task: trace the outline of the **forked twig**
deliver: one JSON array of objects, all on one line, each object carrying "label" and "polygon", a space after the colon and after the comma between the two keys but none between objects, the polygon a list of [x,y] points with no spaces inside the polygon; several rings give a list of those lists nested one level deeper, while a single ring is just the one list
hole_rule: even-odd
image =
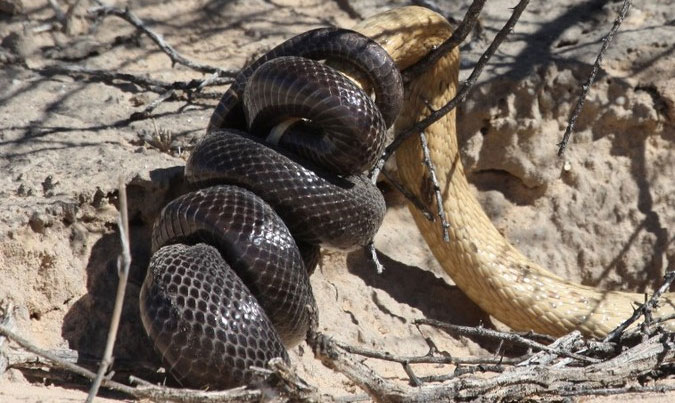
[{"label": "forked twig", "polygon": [[655,308],[662,294],[668,290],[675,279],[675,271],[669,271],[664,276],[664,283],[654,293],[649,300],[634,311],[630,318],[628,318],[615,329],[606,336],[603,341],[608,342],[614,341],[633,323],[641,316],[648,315],[651,310]]},{"label": "forked twig", "polygon": [[90,389],[87,399],[88,403],[92,402],[97,393],[103,378],[113,362],[112,354],[119,326],[131,261],[128,214],[126,190],[126,185],[122,176],[120,176],[118,185],[119,189],[119,207],[120,211],[118,219],[118,225],[122,250],[117,262],[118,276],[119,278],[115,301],[105,348],[103,357],[100,364],[99,369]]},{"label": "forked twig", "polygon": [[206,73],[214,73],[223,76],[235,77],[239,70],[227,70],[205,64],[192,61],[183,56],[170,45],[158,34],[146,27],[142,20],[135,15],[129,8],[122,9],[108,6],[102,6],[90,9],[89,13],[96,17],[112,15],[116,16],[125,20],[144,33],[154,42],[160,47],[163,52],[169,56],[173,64],[181,64],[194,70]]},{"label": "forked twig", "polygon": [[98,69],[94,69],[83,66],[70,64],[56,64],[43,67],[36,71],[46,75],[61,74],[72,76],[81,75],[105,82],[111,82],[119,80],[133,83],[147,90],[161,94],[169,90],[195,91],[209,86],[229,84],[234,80],[230,77],[215,77],[211,76],[205,79],[195,79],[187,81],[182,81],[166,82],[139,75]]},{"label": "forked twig", "polygon": [[451,324],[435,320],[427,319],[419,319],[414,322],[416,325],[422,324],[432,326],[457,334],[465,336],[475,336],[484,337],[512,342],[520,345],[560,356],[564,356],[587,363],[598,363],[599,359],[590,358],[570,351],[562,350],[555,350],[548,346],[526,338],[516,333],[498,331],[480,327],[472,327],[456,325]]},{"label": "forked twig", "polygon": [[631,4],[631,0],[624,0],[622,7],[612,27],[606,36],[602,40],[602,46],[593,65],[591,72],[587,80],[582,86],[582,92],[579,97],[576,105],[571,114],[562,140],[559,144],[558,154],[559,158],[563,155],[575,126],[577,118],[580,114],[590,89],[594,81],[603,59],[604,55],[630,8]]}]

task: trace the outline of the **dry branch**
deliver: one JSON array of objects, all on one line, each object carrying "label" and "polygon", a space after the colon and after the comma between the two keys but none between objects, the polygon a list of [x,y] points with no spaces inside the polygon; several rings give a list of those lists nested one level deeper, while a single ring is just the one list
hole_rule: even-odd
[{"label": "dry branch", "polygon": [[458,399],[466,400],[478,398],[489,401],[507,398],[517,400],[537,396],[560,395],[566,392],[578,395],[592,393],[601,389],[607,391],[616,388],[628,391],[627,384],[638,377],[652,373],[655,369],[672,365],[675,359],[675,343],[673,334],[664,333],[653,337],[625,351],[612,359],[579,367],[566,367],[557,365],[558,353],[575,345],[580,335],[574,334],[561,338],[546,350],[530,358],[522,365],[511,366],[494,376],[487,378],[469,376],[477,370],[452,377],[443,383],[413,387],[404,386],[381,377],[365,365],[344,353],[332,339],[320,334],[315,334],[309,339],[316,355],[328,366],[343,373],[379,401],[407,402]]},{"label": "dry branch", "polygon": [[593,65],[591,72],[587,80],[582,86],[582,92],[579,97],[576,105],[571,114],[562,140],[559,144],[558,155],[559,157],[563,155],[569,141],[571,134],[575,127],[576,121],[582,110],[585,100],[598,72],[605,53],[629,10],[632,2],[629,0],[624,0],[622,7],[609,32],[602,40],[602,46]]},{"label": "dry branch", "polygon": [[[442,57],[463,42],[474,27],[482,10],[486,0],[474,0],[468,9],[462,21],[453,32],[450,38],[445,41],[435,49],[419,61],[406,69],[403,73],[404,82],[408,82],[421,74],[436,63]],[[439,13],[439,10],[433,10]]]},{"label": "dry branch", "polygon": [[547,346],[524,337],[516,333],[508,332],[502,332],[481,327],[471,327],[454,325],[435,320],[427,319],[417,319],[414,324],[423,324],[433,326],[458,335],[466,336],[483,337],[506,341],[552,354],[564,356],[588,363],[595,363],[599,360],[582,356],[573,352],[564,350],[555,350]]},{"label": "dry branch", "polygon": [[110,83],[117,81],[123,81],[135,84],[144,89],[161,94],[169,90],[179,90],[188,92],[202,89],[208,86],[224,85],[230,83],[234,80],[229,77],[211,77],[204,79],[195,79],[187,81],[181,81],[167,82],[129,73],[113,72],[106,70],[88,68],[80,65],[56,64],[46,66],[36,71],[45,75],[63,74],[73,77],[84,76],[88,78]]},{"label": "dry branch", "polygon": [[217,74],[222,77],[235,77],[239,70],[231,69],[227,70],[193,61],[183,56],[164,40],[161,36],[150,29],[143,23],[143,21],[127,8],[123,9],[106,6],[91,8],[88,12],[95,17],[103,17],[111,15],[116,16],[128,22],[145,34],[154,42],[158,45],[163,52],[169,56],[173,64],[181,64],[193,70],[205,73]]},{"label": "dry branch", "polygon": [[117,269],[119,279],[113,311],[110,322],[104,354],[100,364],[99,369],[90,389],[86,402],[91,403],[97,394],[104,376],[112,365],[113,361],[112,353],[115,342],[120,321],[131,260],[128,212],[127,206],[126,185],[122,176],[120,176],[118,185],[119,193],[119,210],[118,225],[122,250],[117,262]]},{"label": "dry branch", "polygon": [[447,221],[443,203],[443,196],[441,193],[441,188],[437,178],[435,166],[431,158],[428,143],[424,131],[421,131],[419,135],[423,153],[423,162],[429,173],[429,181],[431,181],[436,200],[437,211],[437,215],[439,218],[444,241],[450,243],[449,232],[450,225]]},{"label": "dry branch", "polygon": [[604,341],[614,341],[633,323],[641,316],[645,316],[645,323],[648,324],[651,322],[651,312],[656,306],[662,294],[669,289],[675,278],[675,271],[672,271],[665,274],[664,278],[664,282],[646,303],[641,305],[638,309],[636,309],[631,317],[627,319],[605,337]]}]

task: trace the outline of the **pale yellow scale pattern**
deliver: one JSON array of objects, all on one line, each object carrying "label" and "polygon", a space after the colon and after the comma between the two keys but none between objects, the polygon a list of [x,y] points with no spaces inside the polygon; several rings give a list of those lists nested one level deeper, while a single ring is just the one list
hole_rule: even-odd
[{"label": "pale yellow scale pattern", "polygon": [[[425,131],[441,190],[444,211],[450,224],[450,242],[444,242],[439,222],[430,222],[412,206],[411,211],[418,227],[440,264],[463,292],[488,313],[515,330],[531,330],[558,336],[577,329],[586,335],[603,337],[631,315],[637,304],[645,301],[642,294],[599,290],[567,281],[551,273],[527,258],[509,243],[495,228],[473,195],[467,182],[458,152],[455,124],[455,114],[453,110]],[[362,22],[355,29],[377,41],[390,53],[401,69],[411,65],[451,35],[451,27],[443,17],[427,9],[419,7],[405,7],[378,15]],[[459,53],[455,49],[406,87],[406,102],[396,123],[397,130],[406,129],[429,114],[427,103],[434,109],[440,108],[455,95],[458,82]],[[430,211],[436,211],[435,202],[422,160],[422,153],[419,138],[413,136],[398,151],[396,156],[400,179],[407,188],[425,202]],[[664,296],[655,317],[672,314],[675,310],[675,296],[669,294]]]}]

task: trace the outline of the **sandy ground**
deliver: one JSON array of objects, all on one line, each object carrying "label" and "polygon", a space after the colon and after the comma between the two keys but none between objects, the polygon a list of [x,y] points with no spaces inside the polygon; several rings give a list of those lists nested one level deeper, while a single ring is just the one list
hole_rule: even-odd
[{"label": "sandy ground", "polygon": [[[89,2],[82,1],[68,33],[61,31],[46,0],[1,1],[0,6],[0,243],[0,301],[12,303],[15,329],[44,348],[76,350],[82,359],[102,355],[116,282],[115,263],[120,247],[116,231],[116,179],[122,174],[129,187],[134,262],[115,356],[118,375],[135,369],[151,375],[159,363],[140,325],[136,300],[148,258],[149,229],[160,208],[177,192],[176,179],[190,148],[203,134],[215,100],[179,98],[162,103],[150,119],[128,121],[158,96],[128,82],[90,80],[85,77],[45,73],[47,65],[70,64],[142,75],[169,82],[205,76],[172,62],[146,37],[138,34],[124,21],[111,17],[94,23],[85,17]],[[658,285],[665,271],[675,269],[675,4],[671,1],[634,5],[608,53],[597,82],[590,93],[566,157],[556,158],[556,146],[604,35],[616,16],[621,3],[533,1],[460,110],[458,122],[464,161],[477,196],[499,230],[529,257],[567,279],[607,289],[647,291]],[[412,320],[424,317],[471,325],[495,323],[459,291],[430,255],[399,196],[389,194],[390,210],[375,243],[386,271],[378,276],[360,251],[349,254],[326,253],[311,280],[321,315],[320,330],[349,343],[409,355],[424,355],[428,349],[425,337],[455,356],[490,356],[495,346],[412,326]],[[155,31],[190,59],[234,70],[287,37],[320,25],[348,26],[375,12],[407,3],[402,1],[161,1],[139,0],[124,2]],[[13,369],[0,374],[0,401],[80,401],[84,395],[76,388]],[[325,368],[304,344],[290,352],[299,375],[333,396],[360,392],[348,379]],[[481,28],[463,46],[462,78],[466,77],[480,54],[508,17],[514,1],[489,2],[481,18]],[[386,377],[406,379],[400,367],[371,360],[367,363]],[[461,0],[443,8],[450,15],[461,18],[469,3]],[[448,372],[452,367],[416,367],[419,374]],[[153,138],[160,132],[171,136],[161,144]],[[22,3],[22,9],[13,13],[8,5]],[[222,94],[222,87],[206,89],[207,93]],[[669,396],[655,395],[646,398],[667,401]]]}]

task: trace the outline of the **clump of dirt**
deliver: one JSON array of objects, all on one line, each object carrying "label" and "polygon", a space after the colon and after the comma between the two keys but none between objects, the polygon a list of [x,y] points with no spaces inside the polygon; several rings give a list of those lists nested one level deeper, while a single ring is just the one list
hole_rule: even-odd
[{"label": "clump of dirt", "polygon": [[[149,256],[149,230],[161,207],[181,190],[183,162],[191,146],[202,136],[216,100],[173,97],[154,110],[152,119],[129,120],[159,95],[122,79],[98,80],[83,74],[55,74],[48,66],[77,64],[93,69],[127,72],[169,82],[205,77],[181,65],[174,65],[156,45],[125,22],[111,17],[92,24],[83,5],[76,9],[75,22],[66,33],[46,0],[22,0],[20,11],[8,13],[0,7],[0,87],[0,200],[0,301],[13,303],[13,328],[45,349],[75,349],[82,360],[102,355],[116,284],[116,264],[120,246],[116,229],[118,176],[128,185],[134,261],[116,351],[116,372],[121,376],[133,372],[161,381],[156,369],[160,364],[142,330],[136,303]],[[606,57],[564,158],[556,157],[557,145],[605,33],[609,30],[620,3],[574,1],[561,5],[554,2],[531,4],[460,110],[458,124],[464,164],[481,203],[500,231],[525,254],[562,277],[601,288],[647,291],[658,285],[665,271],[675,269],[675,129],[675,86],[672,23],[675,11],[670,3],[635,5]],[[405,355],[425,355],[431,339],[436,347],[455,356],[490,356],[497,346],[454,337],[430,328],[418,329],[412,322],[419,317],[470,325],[491,324],[491,319],[457,289],[431,256],[398,195],[389,195],[390,209],[375,243],[386,271],[379,276],[362,251],[349,254],[326,253],[311,280],[320,311],[320,330],[347,343]],[[321,25],[351,26],[363,16],[403,4],[399,1],[236,1],[228,2],[174,1],[159,3],[137,0],[128,4],[153,30],[190,59],[234,69],[287,37]],[[299,375],[328,394],[362,393],[353,383],[317,362],[306,343],[290,351]],[[508,19],[510,2],[500,1],[488,3],[481,19],[483,30],[462,46],[464,79],[495,32]],[[44,382],[14,369],[1,376],[0,396],[21,400],[21,389]],[[385,377],[408,379],[400,365],[369,359],[366,363]],[[42,387],[43,396],[66,401],[75,391]],[[416,366],[418,376],[452,372],[452,366]],[[469,4],[461,2],[444,11],[460,17]],[[226,87],[205,90],[216,98]]]}]

